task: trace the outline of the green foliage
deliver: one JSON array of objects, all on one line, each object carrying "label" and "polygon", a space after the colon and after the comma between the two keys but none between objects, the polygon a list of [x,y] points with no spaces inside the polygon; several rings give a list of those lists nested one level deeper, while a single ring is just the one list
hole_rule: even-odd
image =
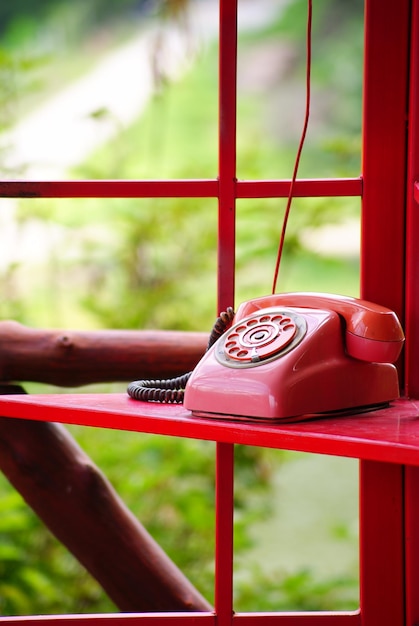
[{"label": "green foliage", "polygon": [[[28,509],[19,495],[10,489],[3,479],[0,483],[1,494],[0,503],[0,615],[12,615],[75,612],[90,612],[96,610],[99,604],[104,610],[113,610],[112,605],[83,569],[45,529],[33,512]],[[69,590],[77,588],[77,594],[72,594]]]},{"label": "green foliage", "polygon": [[257,566],[253,566],[245,580],[241,580],[237,587],[235,598],[236,609],[244,612],[257,611],[330,611],[332,606],[335,611],[355,610],[359,607],[358,596],[358,580],[355,572],[339,578],[326,579],[320,580],[314,577],[311,571],[303,570],[290,574],[279,572],[267,575]]},{"label": "green foliage", "polygon": [[[63,14],[66,4],[65,0],[37,0],[36,4],[28,0],[15,0],[11,3],[2,3],[0,10],[0,32],[5,33],[20,30],[29,34],[37,31],[37,23],[47,21],[55,14]],[[108,21],[122,12],[144,9],[147,3],[143,0],[119,0],[117,4],[108,0],[91,0],[87,3],[82,0],[72,0],[72,15],[84,15],[84,23],[80,23],[82,33],[89,29],[99,21]],[[65,15],[69,15],[68,10]]]},{"label": "green foliage", "polygon": [[0,172],[10,175],[16,173],[8,163],[8,159],[11,147],[10,142],[10,138],[7,133],[18,118],[20,100],[22,95],[30,93],[36,86],[36,70],[40,68],[45,62],[45,58],[41,55],[30,55],[24,52],[18,50],[12,51],[0,45]]}]

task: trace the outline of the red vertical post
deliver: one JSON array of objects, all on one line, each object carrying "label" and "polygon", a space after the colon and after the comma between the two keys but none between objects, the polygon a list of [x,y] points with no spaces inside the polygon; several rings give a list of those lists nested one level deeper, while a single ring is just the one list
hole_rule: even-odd
[{"label": "red vertical post", "polygon": [[418,281],[419,271],[419,256],[418,252],[419,230],[419,193],[415,199],[415,186],[419,181],[419,41],[419,9],[418,2],[412,2],[411,29],[410,78],[408,144],[407,210],[406,249],[406,323],[405,327],[407,339],[406,346],[406,395],[417,398],[419,397],[419,287]]},{"label": "red vertical post", "polygon": [[419,511],[419,468],[410,466],[406,467],[405,492],[406,524],[405,543],[406,565],[406,624],[419,624],[419,596],[418,592],[419,580],[419,533],[418,529]]},{"label": "red vertical post", "polygon": [[229,306],[234,306],[235,246],[236,167],[236,143],[237,59],[237,0],[220,0],[219,71],[219,208],[218,257],[218,310],[224,310]]},{"label": "red vertical post", "polygon": [[[365,0],[365,21],[362,170],[363,179],[361,265],[361,296],[390,307],[403,319],[405,307],[405,230],[407,151],[407,119],[409,60],[410,0],[401,0],[397,5],[379,0]],[[404,467],[361,460],[360,483],[360,552],[361,608],[362,624],[405,624],[405,554]]]},{"label": "red vertical post", "polygon": [[216,460],[216,538],[215,573],[215,608],[217,616],[217,622],[219,626],[231,626],[233,615],[233,533],[234,511],[234,444],[222,443],[218,442]]},{"label": "red vertical post", "polygon": [[367,461],[360,461],[360,575],[361,621],[367,626],[381,625],[386,626],[401,625],[405,624],[404,613],[404,555],[403,500],[403,467],[395,464]]},{"label": "red vertical post", "polygon": [[[406,240],[406,322],[405,327],[407,340],[405,349],[406,357],[405,389],[407,395],[417,398],[419,394],[419,288],[418,280],[419,272],[418,240],[419,236],[419,194],[414,192],[419,180],[419,20],[419,2],[412,2],[411,30],[409,109],[408,142],[407,209]],[[419,467],[407,467],[406,471],[405,490],[406,525],[405,536],[406,570],[406,624],[419,624],[419,596],[418,592],[419,574]]]},{"label": "red vertical post", "polygon": [[366,0],[365,9],[364,83],[363,106],[363,156],[362,160],[363,192],[361,263],[361,296],[392,308],[402,317],[404,310],[404,253],[406,154],[406,125],[409,25],[409,0],[401,0],[396,4],[379,0]]}]

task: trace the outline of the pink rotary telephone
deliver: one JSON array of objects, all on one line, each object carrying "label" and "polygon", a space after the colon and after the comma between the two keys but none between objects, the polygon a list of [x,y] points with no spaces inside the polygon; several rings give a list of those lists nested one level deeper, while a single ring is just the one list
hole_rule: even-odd
[{"label": "pink rotary telephone", "polygon": [[385,307],[363,300],[335,295],[307,293],[287,293],[263,297],[241,304],[234,318],[232,327],[221,337],[203,357],[186,385],[184,404],[194,415],[238,419],[248,418],[274,420],[352,409],[359,409],[387,403],[399,396],[398,374],[394,364],[400,354],[404,340],[403,332],[396,314]]}]

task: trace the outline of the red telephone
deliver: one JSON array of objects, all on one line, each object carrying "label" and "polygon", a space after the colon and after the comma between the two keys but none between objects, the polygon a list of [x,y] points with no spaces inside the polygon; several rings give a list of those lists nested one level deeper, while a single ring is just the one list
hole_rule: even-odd
[{"label": "red telephone", "polygon": [[402,349],[404,337],[398,318],[391,310],[364,300],[328,294],[302,293],[287,293],[263,297],[241,304],[230,327],[204,356],[193,372],[186,386],[184,404],[194,415],[238,419],[242,418],[279,419],[379,405],[399,397],[398,373],[394,365]]}]

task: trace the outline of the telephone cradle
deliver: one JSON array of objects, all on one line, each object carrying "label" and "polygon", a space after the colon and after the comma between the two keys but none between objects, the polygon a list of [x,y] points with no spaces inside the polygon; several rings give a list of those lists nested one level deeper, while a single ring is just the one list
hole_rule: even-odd
[{"label": "telephone cradle", "polygon": [[276,420],[343,411],[353,409],[359,410],[385,404],[399,397],[398,373],[394,364],[399,357],[404,341],[404,334],[396,314],[388,308],[364,300],[329,294],[301,293],[285,293],[263,297],[241,304],[233,320],[232,326],[222,335],[196,366],[186,386],[184,404],[195,416],[237,419],[255,419]]}]

